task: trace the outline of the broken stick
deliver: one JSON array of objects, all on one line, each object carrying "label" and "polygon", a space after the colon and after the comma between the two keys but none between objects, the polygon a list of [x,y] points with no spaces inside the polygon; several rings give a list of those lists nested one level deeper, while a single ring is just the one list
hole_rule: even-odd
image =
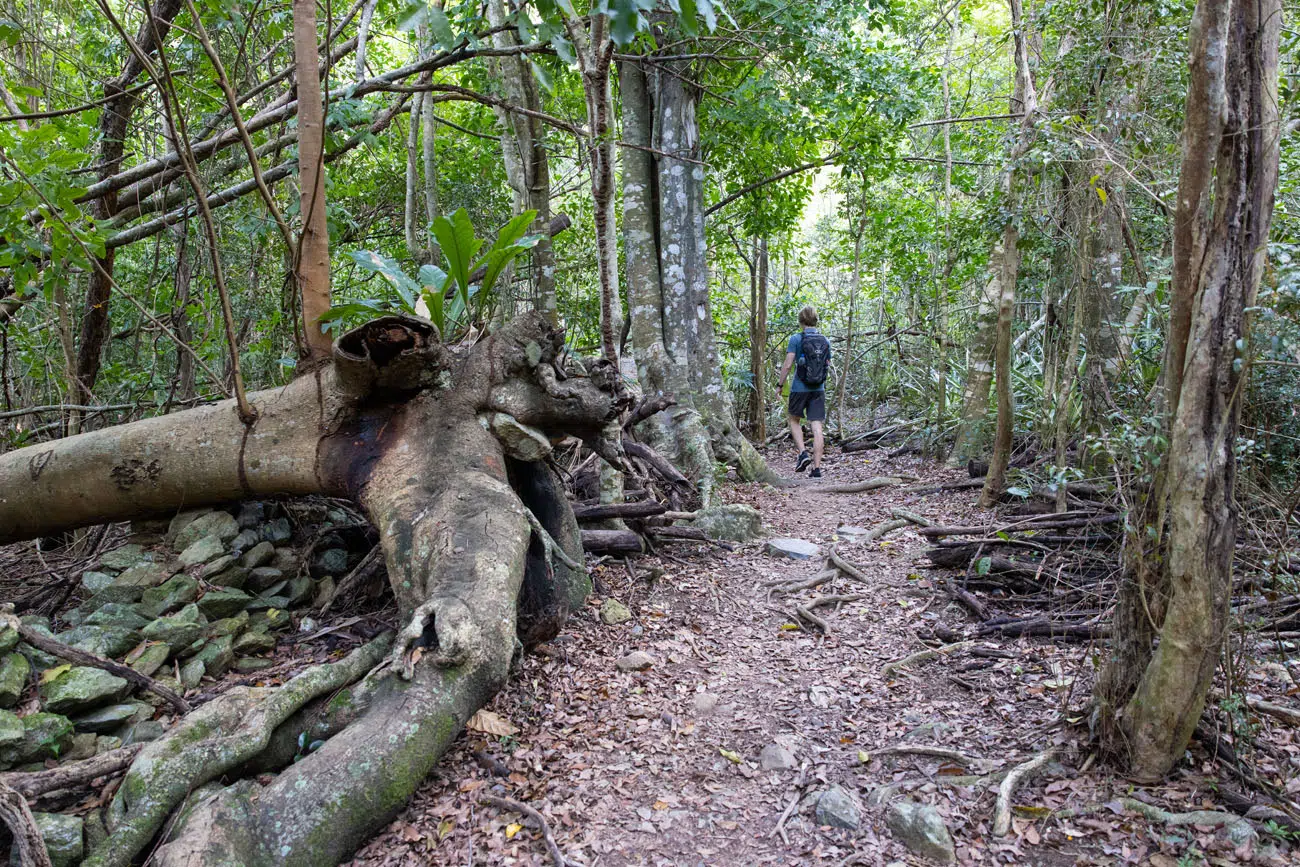
[{"label": "broken stick", "polygon": [[538,827],[555,867],[567,867],[567,862],[556,843],[549,825],[540,812],[528,805],[512,799],[485,794],[480,797],[480,802],[489,805],[518,813],[532,820]]},{"label": "broken stick", "polygon": [[1001,783],[995,807],[992,835],[1000,837],[1009,833],[1011,826],[1011,799],[1017,786],[1037,773],[1055,754],[1054,747],[1015,767]]}]

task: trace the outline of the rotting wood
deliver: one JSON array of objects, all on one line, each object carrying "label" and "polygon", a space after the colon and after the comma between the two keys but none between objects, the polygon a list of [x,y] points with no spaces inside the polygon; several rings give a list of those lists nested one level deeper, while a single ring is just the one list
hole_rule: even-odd
[{"label": "rotting wood", "polygon": [[34,798],[47,793],[88,783],[97,778],[123,771],[128,767],[142,748],[144,744],[133,744],[106,752],[80,761],[67,763],[47,770],[26,772],[11,772],[0,774],[0,784],[7,785],[25,798]]},{"label": "rotting wood", "polygon": [[53,867],[42,836],[25,798],[0,780],[0,823],[7,827],[13,839],[13,844],[18,856],[17,863],[19,867]]}]

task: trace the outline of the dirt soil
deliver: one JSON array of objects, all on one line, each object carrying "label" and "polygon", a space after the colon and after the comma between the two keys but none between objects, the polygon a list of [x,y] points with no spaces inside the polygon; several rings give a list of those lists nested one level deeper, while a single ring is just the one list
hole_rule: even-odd
[{"label": "dirt soil", "polygon": [[[724,496],[758,507],[772,536],[798,537],[819,545],[822,556],[804,561],[774,558],[759,542],[728,551],[686,543],[634,562],[606,561],[594,569],[597,592],[560,638],[521,658],[508,688],[496,698],[480,725],[499,734],[468,733],[390,827],[359,852],[352,864],[542,865],[555,863],[530,819],[480,800],[485,793],[522,801],[547,818],[563,858],[575,865],[925,864],[887,830],[885,803],[905,797],[934,806],[948,825],[960,864],[1294,864],[1285,842],[1267,834],[1237,843],[1209,825],[1150,822],[1119,799],[1136,799],[1175,812],[1224,808],[1216,793],[1224,771],[1199,748],[1167,784],[1148,788],[1126,781],[1088,748],[1086,706],[1100,648],[1039,638],[979,640],[973,647],[885,676],[884,665],[935,644],[921,641],[939,624],[958,631],[971,626],[967,613],[934,588],[939,575],[922,555],[927,542],[909,527],[872,542],[852,542],[835,531],[840,524],[875,528],[898,506],[946,524],[980,523],[993,517],[976,508],[978,490],[908,495],[893,487],[861,494],[830,494],[808,479],[789,489],[735,484]],[[957,471],[878,451],[828,457],[825,485],[899,472],[938,482],[960,478]],[[990,830],[999,783],[1008,770],[1049,749],[1056,752],[1040,773],[1017,788],[1011,834],[996,838]],[[815,576],[832,545],[868,577],[866,587],[842,574],[834,582],[787,596],[769,594],[771,581]],[[821,791],[840,785],[861,810],[857,829],[820,826],[814,806]],[[793,604],[830,593],[865,594],[862,600],[818,611],[832,630],[826,636],[799,628]],[[1290,731],[1265,724],[1271,743],[1294,765],[1300,748]],[[958,752],[960,761],[914,754],[876,756],[874,750],[935,746]],[[611,597],[629,607],[633,619],[615,626],[602,623],[600,608]],[[617,661],[639,650],[654,661],[645,671],[620,671]],[[786,769],[764,770],[760,757],[772,744],[783,748]],[[1277,664],[1252,677],[1274,689],[1290,675]],[[789,450],[767,455],[775,470],[794,477]],[[1284,779],[1288,768],[1263,767]]]}]

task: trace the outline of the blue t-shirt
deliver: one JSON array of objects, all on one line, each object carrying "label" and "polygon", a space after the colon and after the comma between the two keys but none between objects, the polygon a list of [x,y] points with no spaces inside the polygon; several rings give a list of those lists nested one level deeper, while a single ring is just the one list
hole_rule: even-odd
[{"label": "blue t-shirt", "polygon": [[[819,333],[815,327],[805,327],[801,333],[796,333],[789,338],[786,352],[795,354],[795,366],[792,378],[791,392],[804,392],[823,391],[822,387],[810,388],[799,378],[797,365],[802,361],[802,340],[803,334]],[[828,351],[828,362],[831,354]]]}]

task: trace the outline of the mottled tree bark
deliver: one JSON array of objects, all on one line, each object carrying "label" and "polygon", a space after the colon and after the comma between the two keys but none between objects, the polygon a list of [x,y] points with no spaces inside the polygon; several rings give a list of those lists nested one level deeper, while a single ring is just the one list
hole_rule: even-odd
[{"label": "mottled tree bark", "polygon": [[1190,38],[1191,67],[1183,145],[1184,157],[1175,225],[1174,302],[1169,327],[1169,363],[1182,359],[1179,369],[1166,369],[1171,444],[1148,512],[1158,542],[1128,571],[1116,615],[1115,646],[1099,681],[1098,694],[1104,743],[1142,780],[1159,779],[1178,763],[1201,715],[1218,661],[1229,612],[1236,527],[1234,447],[1240,411],[1245,358],[1238,346],[1248,333],[1248,315],[1263,271],[1278,169],[1280,128],[1277,112],[1278,52],[1282,13],[1280,0],[1200,0],[1194,14]]},{"label": "mottled tree bark", "polygon": [[329,357],[331,342],[329,337],[320,327],[319,320],[330,308],[330,256],[325,194],[324,151],[324,115],[317,43],[316,9],[314,0],[293,0],[294,42],[298,104],[298,173],[302,227],[300,233],[295,271],[302,307],[302,320],[306,354],[310,359],[322,361]]}]

